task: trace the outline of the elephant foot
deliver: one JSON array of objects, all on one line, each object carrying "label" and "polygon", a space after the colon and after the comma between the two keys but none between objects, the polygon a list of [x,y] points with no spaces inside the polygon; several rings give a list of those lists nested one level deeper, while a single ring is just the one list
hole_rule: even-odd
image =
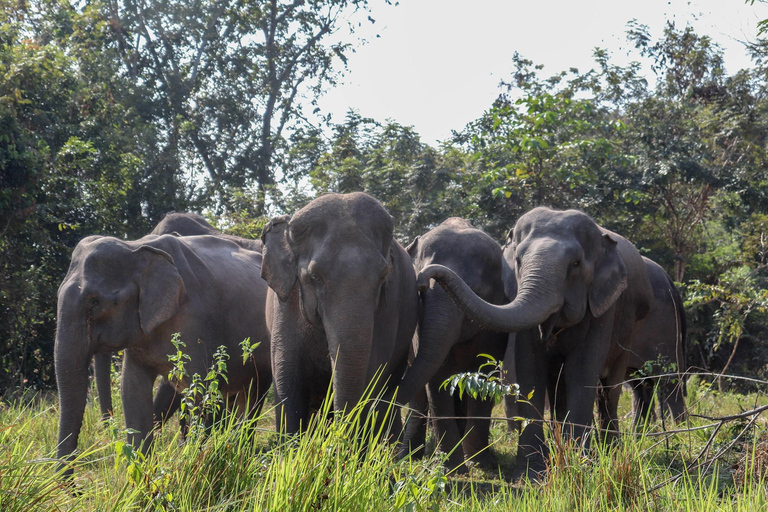
[{"label": "elephant foot", "polygon": [[[498,461],[488,447],[481,451],[475,451],[473,455],[467,457],[467,463],[480,468],[492,470],[498,468]],[[473,453],[468,451],[467,451],[467,453]]]},{"label": "elephant foot", "polygon": [[445,468],[454,475],[463,475],[468,473],[469,469],[465,463],[463,453],[460,446],[459,446],[449,454],[444,463]]},{"label": "elephant foot", "polygon": [[514,467],[512,473],[512,482],[519,482],[526,480],[533,482],[541,482],[546,479],[547,471],[547,462],[548,457],[546,452],[546,448],[543,448],[544,452],[538,451],[518,452]]},{"label": "elephant foot", "polygon": [[423,443],[415,446],[414,449],[413,445],[407,442],[401,442],[398,451],[398,459],[401,460],[409,457],[413,460],[419,460],[423,459],[426,455],[426,451],[425,447]]}]

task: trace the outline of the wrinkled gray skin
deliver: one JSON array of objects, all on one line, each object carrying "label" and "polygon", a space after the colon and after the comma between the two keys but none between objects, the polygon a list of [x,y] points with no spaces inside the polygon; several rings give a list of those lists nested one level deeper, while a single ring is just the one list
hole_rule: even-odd
[{"label": "wrinkled gray skin", "polygon": [[627,379],[633,379],[633,374],[644,366],[646,362],[659,362],[662,366],[675,365],[676,370],[670,371],[655,364],[653,373],[677,373],[678,377],[646,378],[632,381],[634,414],[634,425],[636,429],[648,419],[653,419],[653,393],[656,388],[659,399],[661,414],[664,415],[667,409],[675,422],[684,420],[687,416],[685,402],[685,380],[686,360],[685,343],[687,323],[682,298],[671,279],[661,266],[649,259],[643,257],[654,293],[654,301],[645,322],[637,334],[628,362]]},{"label": "wrinkled gray skin", "polygon": [[[515,298],[510,304],[502,306],[491,305],[480,298],[450,269],[437,265],[427,266],[417,280],[421,289],[428,287],[430,278],[435,278],[449,291],[468,317],[486,328],[516,333],[515,365],[522,396],[534,391],[530,404],[519,403],[520,416],[541,420],[548,390],[556,420],[568,422],[563,434],[586,443],[592,421],[598,380],[612,394],[619,394],[634,336],[648,312],[653,295],[643,260],[637,250],[624,238],[600,227],[584,213],[575,210],[557,211],[546,208],[536,208],[522,216],[509,236],[504,251],[503,273],[506,296]],[[545,469],[546,453],[542,421],[534,421],[521,433],[513,478],[539,478]],[[618,420],[614,401],[605,396],[600,399],[602,427],[617,430]]]},{"label": "wrinkled gray skin", "polygon": [[[166,215],[150,233],[154,235],[173,234],[180,236],[212,235],[232,241],[244,248],[261,253],[263,248],[260,240],[252,240],[225,234],[217,230],[200,215],[195,213],[177,212],[171,212]],[[99,353],[94,356],[94,371],[102,419],[107,420],[112,416],[112,405],[110,376],[111,370],[111,354],[105,353]],[[160,425],[164,424],[179,408],[181,403],[181,395],[177,393],[175,388],[164,378],[158,388],[154,401],[154,422]],[[182,424],[182,431],[186,430]]]},{"label": "wrinkled gray skin", "polygon": [[[75,450],[82,423],[88,385],[88,363],[94,355],[125,350],[121,389],[126,427],[137,431],[128,435],[130,444],[146,449],[151,445],[153,421],[153,384],[158,374],[167,375],[171,368],[167,355],[177,353],[171,342],[172,334],[179,332],[191,358],[186,367],[188,374],[205,374],[212,361],[212,353],[223,344],[229,355],[228,382],[220,385],[225,397],[249,392],[252,402],[261,399],[269,387],[271,378],[269,333],[263,315],[267,288],[260,276],[262,254],[247,250],[228,240],[213,236],[178,237],[150,235],[135,241],[125,241],[110,237],[91,236],[82,240],[74,250],[69,270],[58,291],[57,333],[55,349],[55,364],[61,411],[57,454],[64,466]],[[261,344],[250,361],[242,363],[240,342],[247,337]],[[181,389],[188,383],[178,382],[173,384]]]},{"label": "wrinkled gray skin", "polygon": [[383,366],[383,374],[376,385],[379,390],[388,378],[390,387],[398,383],[406,367],[408,354],[416,323],[418,301],[414,272],[408,255],[393,237],[393,219],[378,201],[363,193],[328,194],[314,200],[291,217],[285,216],[272,219],[264,229],[264,262],[262,274],[270,286],[267,302],[267,318],[272,334],[272,361],[277,408],[276,413],[278,432],[296,433],[307,427],[311,409],[324,397],[333,374],[334,410],[342,410],[357,403],[376,372]]},{"label": "wrinkled gray skin", "polygon": [[[426,382],[430,410],[441,449],[446,453],[451,453],[447,461],[448,467],[462,473],[467,471],[465,459],[487,467],[494,467],[496,463],[488,448],[490,420],[476,420],[436,419],[442,417],[455,417],[460,415],[455,406],[454,399],[447,390],[439,390],[441,384],[452,375],[462,372],[477,371],[486,358],[478,358],[478,354],[488,354],[499,360],[504,356],[508,335],[485,329],[469,320],[442,287],[433,282],[430,287],[422,291],[418,327],[418,335],[415,339],[416,356],[401,386],[400,393],[407,397],[410,393],[409,386],[413,385],[423,387]],[[501,276],[501,249],[497,242],[462,218],[449,218],[437,227],[415,240],[407,249],[417,272],[428,265],[438,263],[452,269],[477,295],[494,304],[506,303]],[[426,421],[412,414],[406,426],[405,446],[414,448],[423,442]],[[490,417],[494,402],[470,400],[466,405],[466,414],[472,417]],[[412,409],[419,410],[424,399],[419,397],[410,404]]]}]

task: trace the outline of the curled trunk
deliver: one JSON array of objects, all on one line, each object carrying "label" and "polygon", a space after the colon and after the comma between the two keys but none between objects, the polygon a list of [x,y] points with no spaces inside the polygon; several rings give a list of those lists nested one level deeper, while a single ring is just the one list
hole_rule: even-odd
[{"label": "curled trunk", "polygon": [[516,297],[511,303],[504,305],[493,305],[478,297],[464,281],[453,270],[441,265],[429,265],[419,274],[418,283],[420,288],[427,287],[430,279],[434,279],[440,283],[469,318],[488,329],[503,332],[516,332],[535,327],[543,323],[561,308],[561,304],[556,293],[546,293],[552,286],[543,278],[530,278],[523,282]]}]

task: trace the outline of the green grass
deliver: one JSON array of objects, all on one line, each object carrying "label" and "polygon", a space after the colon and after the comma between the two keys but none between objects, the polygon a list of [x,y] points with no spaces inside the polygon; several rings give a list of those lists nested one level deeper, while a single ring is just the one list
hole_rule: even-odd
[{"label": "green grass", "polygon": [[[22,404],[0,405],[0,511],[61,510],[107,511],[142,510],[278,511],[344,510],[459,510],[463,511],[524,510],[538,511],[605,510],[647,511],[768,510],[768,488],[764,475],[768,470],[768,442],[762,443],[766,424],[759,419],[744,438],[713,463],[687,470],[709,443],[709,456],[728,446],[747,424],[747,420],[726,423],[710,443],[712,429],[688,432],[668,438],[653,436],[624,436],[618,446],[606,447],[596,443],[586,453],[551,434],[551,445],[563,447],[554,455],[547,482],[512,485],[508,480],[514,460],[517,435],[506,430],[505,422],[494,423],[492,452],[500,463],[499,471],[483,471],[473,467],[467,477],[447,475],[437,454],[418,461],[398,461],[392,447],[377,441],[376,434],[359,435],[365,415],[360,408],[343,419],[328,420],[321,414],[308,435],[282,439],[274,433],[273,410],[266,409],[255,425],[232,419],[208,436],[199,436],[181,444],[174,420],[158,435],[152,454],[146,460],[125,446],[119,399],[112,424],[101,424],[96,404],[88,403],[73,485],[65,485],[56,478],[55,450],[58,414],[56,397],[47,396]],[[720,393],[695,380],[688,386],[691,413],[718,416],[736,413],[766,402],[764,396]],[[629,398],[622,398],[622,429],[628,431],[631,419],[626,414]],[[710,424],[709,420],[691,418],[689,426]],[[737,465],[744,476],[735,483],[732,474]],[[657,434],[662,428],[656,423],[648,431]]]}]

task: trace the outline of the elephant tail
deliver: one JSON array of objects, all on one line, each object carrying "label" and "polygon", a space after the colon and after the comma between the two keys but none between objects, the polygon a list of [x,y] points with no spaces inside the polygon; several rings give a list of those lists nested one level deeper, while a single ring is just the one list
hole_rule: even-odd
[{"label": "elephant tail", "polygon": [[670,277],[668,277],[670,288],[673,292],[673,298],[676,310],[676,315],[678,319],[679,333],[678,341],[680,350],[676,350],[681,360],[677,362],[678,372],[681,376],[681,383],[683,396],[687,396],[686,378],[687,372],[687,323],[686,314],[682,298],[679,291]]}]

